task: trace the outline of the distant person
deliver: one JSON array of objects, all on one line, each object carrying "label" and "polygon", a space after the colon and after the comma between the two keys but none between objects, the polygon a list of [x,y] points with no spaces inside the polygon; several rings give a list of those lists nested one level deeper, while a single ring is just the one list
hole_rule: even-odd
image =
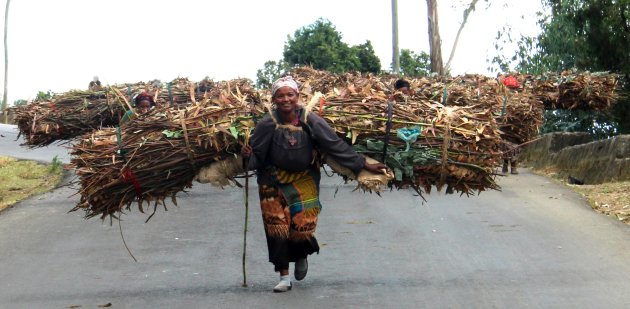
[{"label": "distant person", "polygon": [[518,174],[517,167],[518,159],[518,155],[520,151],[520,147],[514,143],[504,140],[501,145],[503,154],[502,156],[503,160],[502,173],[503,175],[507,175],[508,171],[514,175]]},{"label": "distant person", "polygon": [[[135,97],[133,101],[133,106],[137,115],[142,115],[146,114],[155,106],[155,102],[153,96],[145,92],[142,92]],[[128,110],[125,114],[121,119],[120,124],[122,124],[128,121],[136,115],[132,110]]]},{"label": "distant person", "polygon": [[89,83],[88,89],[91,91],[99,91],[103,89],[103,88],[100,81],[98,76],[94,76],[93,80]]},{"label": "distant person", "polygon": [[403,79],[398,79],[395,83],[394,87],[396,91],[399,91],[408,96],[412,94],[411,87],[410,83],[407,81]]}]

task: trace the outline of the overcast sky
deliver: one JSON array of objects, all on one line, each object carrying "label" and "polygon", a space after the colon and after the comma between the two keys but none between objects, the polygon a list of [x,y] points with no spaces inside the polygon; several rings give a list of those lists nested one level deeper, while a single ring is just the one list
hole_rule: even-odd
[{"label": "overcast sky", "polygon": [[[12,0],[9,12],[9,102],[19,99],[31,99],[40,91],[64,92],[73,89],[86,89],[94,75],[98,75],[104,84],[132,83],[154,79],[169,81],[179,76],[199,80],[206,76],[219,80],[247,77],[255,80],[256,70],[261,68],[266,60],[281,60],[284,43],[297,29],[313,23],[320,17],[330,20],[343,36],[343,41],[351,45],[361,44],[370,39],[384,69],[389,69],[392,61],[391,0],[335,0],[301,1],[257,0],[201,1],[110,0],[104,1],[80,0]],[[492,0],[493,6],[488,9],[481,2],[476,11],[472,13],[460,40],[452,68],[453,74],[472,73],[488,74],[486,59],[493,50],[493,42],[497,33],[507,22],[519,33],[536,34],[535,13],[541,8],[538,0],[516,1]],[[419,52],[428,50],[426,0],[398,0],[399,16],[399,47]],[[465,0],[439,0],[439,23],[443,44],[442,49],[445,63],[448,58],[457,30],[462,20]],[[6,3],[1,1],[2,17]],[[510,3],[507,7],[498,3]]]}]

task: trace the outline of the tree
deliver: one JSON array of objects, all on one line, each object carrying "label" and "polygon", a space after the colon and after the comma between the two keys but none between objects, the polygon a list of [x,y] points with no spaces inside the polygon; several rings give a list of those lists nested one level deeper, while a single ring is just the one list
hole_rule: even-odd
[{"label": "tree", "polygon": [[464,10],[462,23],[461,23],[455,38],[448,61],[443,70],[447,72],[451,69],[450,68],[461,34],[467,22],[469,16],[471,12],[475,10],[476,6],[476,5],[479,0],[472,0],[467,9]]},{"label": "tree", "polygon": [[357,55],[360,65],[359,71],[366,72],[379,73],[381,70],[381,66],[380,59],[376,55],[373,48],[371,42],[367,39],[366,43],[351,47]]},{"label": "tree", "polygon": [[22,106],[27,104],[29,102],[26,100],[22,99],[18,99],[13,102],[13,106]]},{"label": "tree", "polygon": [[[466,24],[470,13],[474,11],[479,0],[471,0],[467,7],[463,13],[463,19],[457,33],[446,65],[443,65],[441,46],[441,40],[439,28],[437,4],[437,0],[427,0],[428,27],[430,51],[431,72],[435,72],[439,75],[443,75],[448,73],[458,45],[459,39]],[[487,4],[489,7],[489,0],[484,0]]]},{"label": "tree", "polygon": [[420,52],[420,54],[417,54],[410,50],[406,49],[402,49],[400,59],[400,71],[403,76],[410,77],[416,77],[427,76],[431,72],[430,57],[426,52]]},{"label": "tree", "polygon": [[259,88],[270,88],[273,82],[283,74],[289,67],[283,60],[275,61],[269,61],[265,62],[263,69],[257,70],[257,77],[256,86]]},{"label": "tree", "polygon": [[439,30],[439,26],[437,10],[437,0],[427,0],[428,28],[429,38],[430,44],[430,54],[431,72],[434,72],[441,76],[445,74],[443,64],[441,48],[441,39]]},{"label": "tree", "polygon": [[[536,37],[520,37],[517,41],[517,50],[510,58],[499,54],[492,59],[491,64],[504,71],[512,69],[525,73],[538,74],[548,71],[560,71],[570,69],[594,71],[610,71],[619,73],[626,78],[621,84],[629,92],[630,60],[630,0],[541,0],[547,11],[539,13],[539,23],[542,32]],[[607,118],[607,123],[612,126],[618,126],[619,130],[608,130],[613,133],[630,133],[630,98],[626,97],[618,102]],[[504,43],[513,41],[509,33],[499,32],[495,47],[498,52]],[[601,117],[596,120],[579,122],[585,124],[603,126],[605,120]],[[581,127],[585,131],[592,131],[592,127]]]},{"label": "tree", "polygon": [[[369,41],[359,46],[351,47],[347,44],[341,41],[342,36],[331,22],[321,18],[312,24],[296,30],[293,37],[290,36],[284,46],[283,59],[289,66],[302,65],[311,65],[316,69],[325,70],[338,73],[350,71],[356,71],[369,72],[373,71],[376,65],[374,61],[377,58]],[[380,59],[377,64],[380,70]]]}]

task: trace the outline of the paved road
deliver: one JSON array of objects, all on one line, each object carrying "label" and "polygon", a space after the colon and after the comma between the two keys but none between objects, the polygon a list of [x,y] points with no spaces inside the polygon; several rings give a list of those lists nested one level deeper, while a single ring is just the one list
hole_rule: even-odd
[{"label": "paved road", "polygon": [[19,147],[20,144],[24,143],[24,139],[21,137],[17,141],[18,131],[16,125],[0,124],[0,155],[6,155],[20,158],[46,162],[51,162],[54,156],[57,155],[59,160],[65,163],[69,163],[70,159],[67,149],[59,145],[59,143],[50,146],[31,149],[24,147]]},{"label": "paved road", "polygon": [[354,192],[352,185],[341,185],[336,177],[323,180],[322,200],[325,205],[317,232],[323,251],[309,259],[310,269],[306,280],[295,283],[293,291],[283,294],[270,293],[278,280],[267,260],[261,218],[254,193],[250,201],[250,222],[247,265],[249,288],[241,288],[241,260],[243,217],[243,195],[241,190],[232,188],[222,190],[198,184],[174,206],[161,211],[145,224],[145,216],[133,208],[121,224],[128,245],[139,261],[134,263],[122,245],[117,222],[112,226],[97,219],[84,220],[81,213],[66,213],[78,201],[73,189],[65,187],[21,203],[0,214],[0,308],[65,308],[71,306],[92,308],[109,303],[115,308],[523,308],[629,308],[630,301],[630,227],[593,212],[581,198],[563,187],[523,170],[521,175],[502,178],[503,191],[483,192],[480,196],[468,198],[451,195],[431,194],[425,204],[408,191],[388,192],[381,197]]}]

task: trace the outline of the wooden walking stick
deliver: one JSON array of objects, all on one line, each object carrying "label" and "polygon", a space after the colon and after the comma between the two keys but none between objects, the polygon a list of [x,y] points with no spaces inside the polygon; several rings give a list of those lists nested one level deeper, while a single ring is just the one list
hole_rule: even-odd
[{"label": "wooden walking stick", "polygon": [[[247,287],[246,270],[246,256],[247,236],[248,218],[249,184],[249,173],[248,168],[249,158],[243,157],[243,166],[245,170],[245,185],[244,189],[245,193],[245,220],[244,224],[243,245],[242,265],[243,279],[242,287]],[[245,132],[245,137],[244,146],[247,146],[249,142],[249,136],[250,132],[248,128]]]}]

